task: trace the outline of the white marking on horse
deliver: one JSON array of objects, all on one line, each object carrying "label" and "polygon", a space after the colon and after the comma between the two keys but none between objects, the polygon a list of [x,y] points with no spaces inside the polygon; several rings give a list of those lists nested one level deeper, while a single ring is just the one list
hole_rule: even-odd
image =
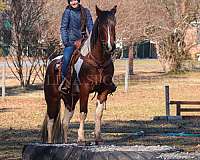
[{"label": "white marking on horse", "polygon": [[100,140],[101,138],[101,120],[103,115],[103,111],[105,107],[105,102],[101,103],[99,102],[101,101],[97,100],[96,108],[95,117],[95,138],[96,140]]},{"label": "white marking on horse", "polygon": [[84,123],[87,116],[87,114],[83,112],[81,113],[80,113],[79,117],[80,125],[78,131],[78,141],[81,142],[81,141],[85,141],[84,130]]},{"label": "white marking on horse", "polygon": [[63,119],[63,123],[64,137],[64,142],[67,143],[67,137],[69,125],[71,118],[73,117],[74,111],[70,112],[69,111],[66,107],[65,110]]},{"label": "white marking on horse", "polygon": [[110,31],[110,27],[108,25],[108,48],[110,52],[112,50],[111,41]]},{"label": "white marking on horse", "polygon": [[[88,38],[85,42],[82,48],[81,49],[81,54],[82,56],[86,56],[91,52],[91,48],[90,44],[91,40],[91,36],[92,32],[91,32]],[[82,65],[83,63],[83,61],[80,57],[74,65],[74,69],[75,68],[77,75],[77,79]]]},{"label": "white marking on horse", "polygon": [[56,57],[51,60],[48,60],[47,62],[47,66],[55,60],[57,60],[62,59],[63,55],[60,55]]},{"label": "white marking on horse", "polygon": [[53,133],[52,134],[53,129],[54,119],[50,119],[48,116],[47,121],[47,125],[48,139],[48,143],[52,143],[53,141],[52,142],[53,135],[52,137]]},{"label": "white marking on horse", "polygon": [[79,76],[78,77],[80,70],[83,63],[83,61],[80,57],[74,65],[75,70],[77,75],[77,79]]},{"label": "white marking on horse", "polygon": [[90,47],[91,36],[92,32],[91,32],[88,38],[85,42],[81,49],[81,53],[84,57],[85,56],[89,53],[91,52],[91,45]]}]

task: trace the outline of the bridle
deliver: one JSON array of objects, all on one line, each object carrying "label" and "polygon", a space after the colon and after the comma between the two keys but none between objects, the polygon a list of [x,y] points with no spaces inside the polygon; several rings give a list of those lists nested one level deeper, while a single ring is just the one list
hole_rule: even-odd
[{"label": "bridle", "polygon": [[98,37],[99,35],[101,45],[103,50],[103,53],[104,55],[107,54],[113,55],[115,48],[112,48],[112,49],[110,52],[107,46],[107,41],[105,41],[102,37],[100,33],[100,28],[99,23],[100,25],[99,20],[100,19],[97,19],[98,23],[98,28],[97,26],[98,33]]}]

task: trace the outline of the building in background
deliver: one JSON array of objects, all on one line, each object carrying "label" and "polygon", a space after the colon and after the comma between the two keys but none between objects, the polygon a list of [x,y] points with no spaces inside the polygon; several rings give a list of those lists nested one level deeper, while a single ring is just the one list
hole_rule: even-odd
[{"label": "building in background", "polygon": [[136,58],[141,58],[139,59],[146,58],[157,58],[157,56],[156,43],[152,41],[147,39],[148,40],[145,40],[141,42],[136,44],[135,57]]},{"label": "building in background", "polygon": [[[146,40],[141,41],[134,44],[133,45],[134,51],[133,49],[133,54],[134,58],[142,59],[151,58],[157,58],[157,54],[156,43],[150,40],[146,39]],[[116,57],[124,58],[128,58],[129,47],[125,44],[124,44],[120,41],[118,41],[116,45],[117,49],[117,55],[119,54],[121,55]]]}]

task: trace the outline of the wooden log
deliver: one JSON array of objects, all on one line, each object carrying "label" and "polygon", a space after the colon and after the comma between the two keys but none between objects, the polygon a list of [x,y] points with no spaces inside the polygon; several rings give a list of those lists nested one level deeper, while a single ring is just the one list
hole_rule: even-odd
[{"label": "wooden log", "polygon": [[158,149],[163,147],[158,146],[155,150],[155,146],[150,147],[146,146],[117,146],[88,146],[66,145],[59,145],[53,144],[49,145],[45,144],[28,144],[30,145],[25,145],[23,150],[22,157],[23,160],[47,160],[51,159],[56,160],[148,160],[157,159],[158,156],[162,153],[177,151],[177,149],[172,148],[166,149],[166,146],[164,146],[163,149]]}]

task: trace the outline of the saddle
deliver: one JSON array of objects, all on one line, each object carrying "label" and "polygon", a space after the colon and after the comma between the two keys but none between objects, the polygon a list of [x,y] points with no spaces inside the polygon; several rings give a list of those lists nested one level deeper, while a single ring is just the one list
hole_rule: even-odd
[{"label": "saddle", "polygon": [[[64,85],[71,89],[71,91],[75,93],[79,92],[79,86],[78,88],[79,83],[78,78],[76,72],[74,68],[74,65],[77,61],[81,54],[80,48],[82,47],[85,41],[85,39],[80,39],[81,44],[77,46],[76,44],[76,48],[73,53],[69,64],[68,67],[67,72],[65,76],[66,79],[64,83],[65,83]],[[59,59],[55,65],[55,70],[61,77],[62,71],[63,57]]]}]

